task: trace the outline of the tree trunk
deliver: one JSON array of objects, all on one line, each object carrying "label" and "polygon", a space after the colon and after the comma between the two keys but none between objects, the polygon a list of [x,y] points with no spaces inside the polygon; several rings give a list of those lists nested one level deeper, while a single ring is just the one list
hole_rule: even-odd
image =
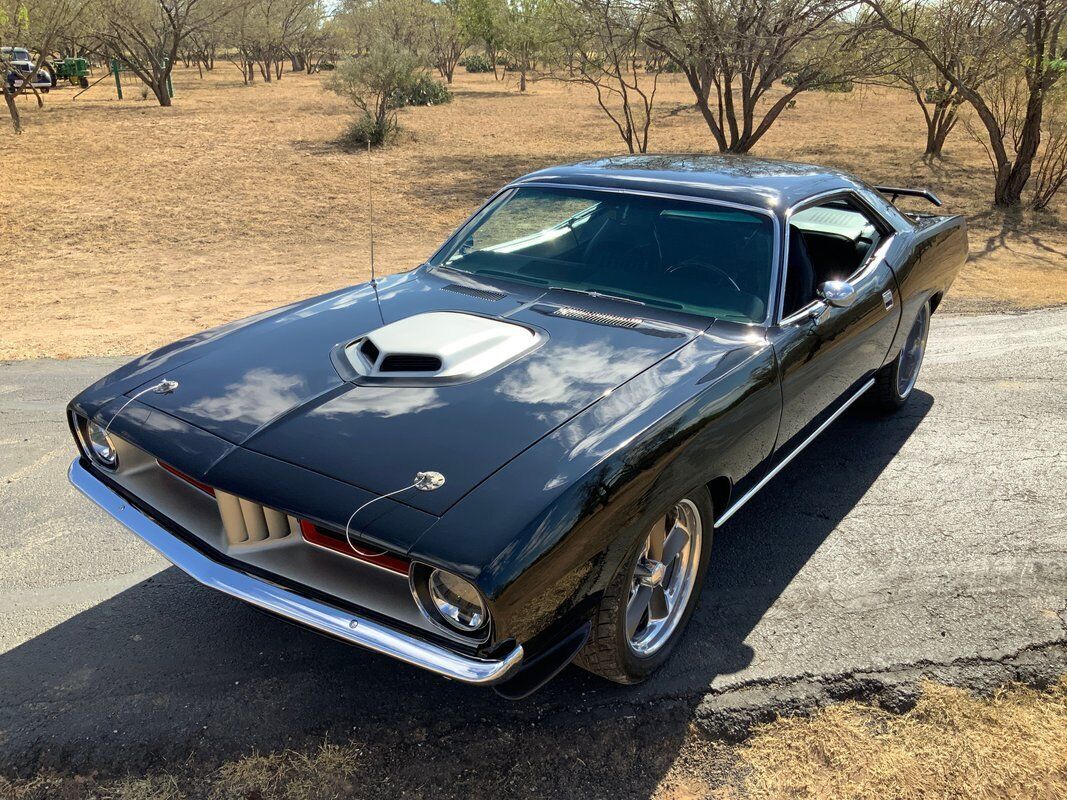
[{"label": "tree trunk", "polygon": [[161,107],[170,107],[172,102],[167,85],[166,73],[159,73],[153,80],[150,87],[158,102]]},{"label": "tree trunk", "polygon": [[999,207],[1008,208],[1020,206],[1022,199],[1022,194],[1031,175],[1032,167],[1040,144],[1044,94],[1038,90],[1032,90],[1027,107],[1027,112],[1022,129],[1014,161],[999,165],[995,187],[994,204]]},{"label": "tree trunk", "polygon": [[935,104],[933,114],[926,112],[926,105],[923,106],[927,128],[927,136],[924,154],[924,160],[929,161],[942,158],[942,152],[947,137],[956,125],[958,118],[958,106],[953,101],[943,101]]},{"label": "tree trunk", "polygon": [[520,71],[520,83],[519,88],[520,92],[525,92],[527,87],[527,83],[526,70],[524,66]]},{"label": "tree trunk", "polygon": [[4,98],[8,108],[15,134],[21,134],[22,129],[20,116],[14,96],[9,85],[6,80],[6,76],[1,76],[4,80],[3,91]]}]

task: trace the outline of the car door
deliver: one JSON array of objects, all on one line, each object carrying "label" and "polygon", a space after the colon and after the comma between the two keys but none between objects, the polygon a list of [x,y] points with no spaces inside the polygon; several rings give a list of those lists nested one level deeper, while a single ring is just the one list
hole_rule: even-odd
[{"label": "car door", "polygon": [[852,192],[843,192],[814,200],[791,210],[786,219],[786,244],[777,324],[770,329],[770,338],[778,360],[783,406],[777,449],[785,454],[796,449],[855,397],[883,363],[899,323],[899,300],[894,273],[886,258],[896,230]]}]

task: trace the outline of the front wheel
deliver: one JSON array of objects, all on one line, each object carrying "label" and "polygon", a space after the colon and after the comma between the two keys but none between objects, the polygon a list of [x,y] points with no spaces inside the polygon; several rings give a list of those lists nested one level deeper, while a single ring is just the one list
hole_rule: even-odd
[{"label": "front wheel", "polygon": [[926,302],[919,311],[897,358],[880,369],[876,376],[876,381],[872,391],[872,397],[877,407],[884,411],[890,412],[901,408],[908,400],[916,383],[924,358],[930,326],[931,312],[930,302]]},{"label": "front wheel", "polygon": [[641,682],[666,661],[680,637],[695,607],[708,565],[713,533],[713,511],[710,495],[706,487],[699,487],[672,503],[654,518],[631,550],[606,592],[587,643],[575,662],[580,666],[613,682],[631,684]]}]

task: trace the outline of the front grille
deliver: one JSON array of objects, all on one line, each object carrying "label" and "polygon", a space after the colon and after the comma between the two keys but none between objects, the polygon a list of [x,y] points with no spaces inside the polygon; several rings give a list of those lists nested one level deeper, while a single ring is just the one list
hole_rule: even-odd
[{"label": "front grille", "polygon": [[266,541],[270,539],[281,539],[300,532],[299,520],[276,510],[222,491],[203,483],[158,459],[156,463],[169,473],[216,499],[220,517],[229,545]]},{"label": "front grille", "polygon": [[379,372],[438,372],[441,368],[441,361],[438,357],[423,355],[388,355],[383,359],[379,368]]},{"label": "front grille", "polygon": [[238,544],[280,539],[300,532],[299,523],[295,517],[288,516],[279,511],[216,489],[215,493],[224,530],[229,544]]},{"label": "front grille", "polygon": [[607,325],[624,328],[636,328],[641,324],[641,320],[637,318],[628,318],[616,315],[590,311],[569,307],[562,307],[553,312],[555,316],[571,319],[576,319],[596,324]]}]

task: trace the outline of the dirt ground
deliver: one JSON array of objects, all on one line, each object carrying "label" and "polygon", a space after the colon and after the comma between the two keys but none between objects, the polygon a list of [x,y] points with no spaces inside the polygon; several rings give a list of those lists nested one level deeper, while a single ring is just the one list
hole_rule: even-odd
[{"label": "dirt ground", "polygon": [[[195,71],[177,71],[175,106],[161,109],[130,85],[122,102],[106,80],[75,101],[69,88],[51,93],[42,111],[23,101],[25,135],[0,134],[0,250],[5,256],[0,274],[0,304],[5,310],[0,359],[137,353],[203,328],[368,277],[367,194],[373,185],[378,263],[381,273],[413,268],[494,189],[509,179],[544,165],[620,152],[621,142],[584,88],[538,81],[525,96],[489,75],[458,75],[452,105],[401,111],[404,138],[398,145],[372,156],[345,153],[334,143],[352,113],[344,100],[321,89],[321,77],[288,73],[280,83],[242,86],[235,68],[224,63],[201,81]],[[1005,217],[989,210],[990,178],[983,150],[961,127],[949,141],[944,162],[930,168],[921,161],[923,128],[919,111],[904,93],[861,88],[850,95],[803,95],[760,145],[755,154],[816,162],[849,169],[874,182],[932,186],[949,208],[968,214],[972,227],[972,258],[945,305],[955,311],[1024,309],[1067,302],[1067,223],[1063,212]],[[653,151],[707,151],[711,139],[677,76],[662,81],[651,142]]]}]

